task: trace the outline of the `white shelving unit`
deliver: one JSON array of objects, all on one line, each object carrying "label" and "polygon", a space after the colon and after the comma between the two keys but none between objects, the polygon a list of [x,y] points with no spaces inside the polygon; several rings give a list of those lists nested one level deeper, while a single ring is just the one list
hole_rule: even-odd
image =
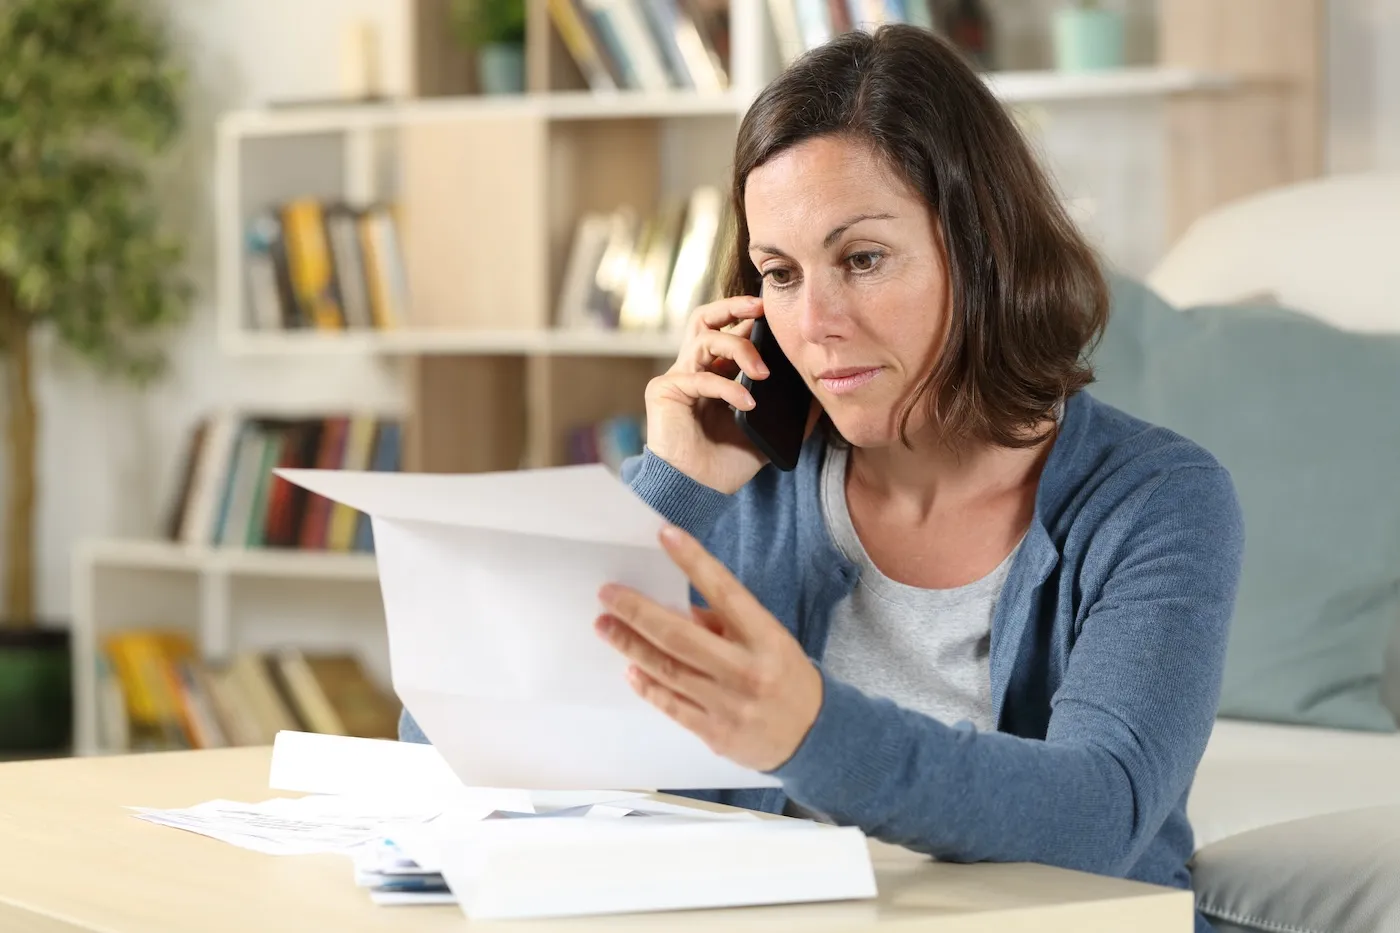
[{"label": "white shelving unit", "polygon": [[224,348],[231,354],[242,356],[290,356],[345,355],[425,356],[440,355],[596,356],[652,358],[675,357],[681,338],[667,333],[635,333],[601,330],[438,330],[421,328],[386,331],[348,331],[340,333],[320,333],[313,331],[259,332],[244,331],[228,335]]},{"label": "white shelving unit", "polygon": [[87,542],[79,549],[79,561],[94,566],[142,570],[175,571],[234,577],[367,581],[378,581],[375,557],[371,554],[306,551],[283,549],[250,549],[189,546],[167,541],[106,539]]},{"label": "white shelving unit", "polygon": [[[234,140],[385,129],[413,123],[529,116],[555,120],[578,120],[652,118],[743,114],[753,95],[737,92],[727,94],[562,91],[495,98],[438,98],[365,105],[263,108],[231,113],[220,122],[220,133]],[[1074,74],[1051,71],[999,71],[984,77],[997,96],[1008,103],[1035,103],[1125,97],[1138,97],[1227,88],[1234,82],[1230,76],[1191,69],[1143,66]]]},{"label": "white shelving unit", "polygon": [[1226,90],[1237,83],[1233,77],[1222,73],[1171,67],[1127,67],[1109,71],[1077,73],[1064,73],[1049,71],[1007,71],[989,74],[985,80],[1000,99],[1009,104],[1028,104],[1156,97],[1183,93]]}]

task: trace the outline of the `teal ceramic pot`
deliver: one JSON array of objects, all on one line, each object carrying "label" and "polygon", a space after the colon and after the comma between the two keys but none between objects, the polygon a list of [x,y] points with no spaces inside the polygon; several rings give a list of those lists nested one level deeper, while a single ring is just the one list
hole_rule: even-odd
[{"label": "teal ceramic pot", "polygon": [[1084,8],[1066,8],[1056,12],[1053,27],[1055,63],[1058,70],[1072,72],[1094,71],[1122,67],[1124,63],[1124,24],[1122,14],[1112,10]]},{"label": "teal ceramic pot", "polygon": [[511,44],[492,44],[479,47],[476,51],[479,85],[482,93],[494,95],[523,93],[525,84],[525,56],[523,46]]}]

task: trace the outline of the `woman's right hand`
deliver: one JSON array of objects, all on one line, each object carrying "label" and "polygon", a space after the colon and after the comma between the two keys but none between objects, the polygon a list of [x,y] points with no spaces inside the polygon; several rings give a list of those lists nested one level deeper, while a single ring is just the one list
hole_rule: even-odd
[{"label": "woman's right hand", "polygon": [[669,371],[649,381],[645,395],[647,418],[647,446],[653,453],[695,481],[730,495],[747,483],[767,461],[744,436],[729,406],[751,411],[755,400],[734,378],[740,370],[756,381],[766,378],[769,372],[749,337],[754,320],[763,314],[761,298],[740,295],[703,305],[691,314],[681,351]]}]

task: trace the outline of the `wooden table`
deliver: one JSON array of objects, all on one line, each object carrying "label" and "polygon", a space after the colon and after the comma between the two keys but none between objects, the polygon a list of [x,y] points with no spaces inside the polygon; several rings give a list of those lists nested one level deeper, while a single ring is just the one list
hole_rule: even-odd
[{"label": "wooden table", "polygon": [[1193,901],[1189,893],[1037,865],[1015,864],[941,864],[894,846],[871,843],[880,896],[872,901],[661,913],[545,921],[512,921],[470,924],[456,906],[377,907],[353,884],[350,860],[342,856],[269,856],[132,817],[124,806],[184,807],[215,798],[255,801],[281,795],[267,788],[270,748],[248,748],[0,763],[0,929],[8,933],[233,933],[408,931],[419,933],[477,927],[526,933],[655,929],[671,931],[744,931],[925,930],[937,933],[1120,933],[1190,933]]}]

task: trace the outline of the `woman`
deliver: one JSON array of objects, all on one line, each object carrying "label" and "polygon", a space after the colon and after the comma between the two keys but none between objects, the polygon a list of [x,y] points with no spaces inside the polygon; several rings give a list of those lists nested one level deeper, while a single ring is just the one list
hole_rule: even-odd
[{"label": "woman", "polygon": [[[740,805],[816,815],[948,860],[1035,861],[1186,888],[1193,836],[1184,807],[1213,722],[1242,551],[1242,520],[1228,473],[1203,449],[1091,399],[1086,354],[1106,323],[1108,298],[1101,272],[1005,111],[952,49],[926,31],[890,26],[873,35],[853,32],[805,55],[758,96],[739,129],[731,200],[738,224],[726,299],[698,309],[677,362],[646,391],[648,450],[623,473],[637,493],[672,522],[663,543],[709,607],[693,611],[703,626],[622,587],[605,587],[598,632],[629,658],[636,692],[734,761],[779,776],[783,789],[706,795]],[[752,408],[735,368],[760,381],[767,373],[746,332],[760,314],[812,391],[820,417],[792,474],[770,467],[735,428],[731,408]]]},{"label": "woman", "polygon": [[[841,37],[799,59],[756,99],[739,129],[732,196],[737,227],[726,298],[697,310],[677,362],[646,391],[648,450],[623,468],[634,491],[671,521],[662,542],[706,603],[684,616],[621,586],[604,587],[598,633],[628,657],[635,691],[733,761],[780,777],[781,789],[688,793],[756,809],[818,816],[948,860],[1034,861],[1187,888],[1192,841],[1184,801],[1213,723],[1242,550],[1242,521],[1229,476],[1203,449],[1091,399],[1086,354],[1106,324],[1108,296],[1101,272],[1004,110],[956,52],[926,31],[888,27]],[[767,375],[747,332],[760,315],[814,394],[813,415],[796,471],[770,467],[735,427],[732,409],[755,404],[733,375]],[[404,738],[422,738],[406,717]]]}]

